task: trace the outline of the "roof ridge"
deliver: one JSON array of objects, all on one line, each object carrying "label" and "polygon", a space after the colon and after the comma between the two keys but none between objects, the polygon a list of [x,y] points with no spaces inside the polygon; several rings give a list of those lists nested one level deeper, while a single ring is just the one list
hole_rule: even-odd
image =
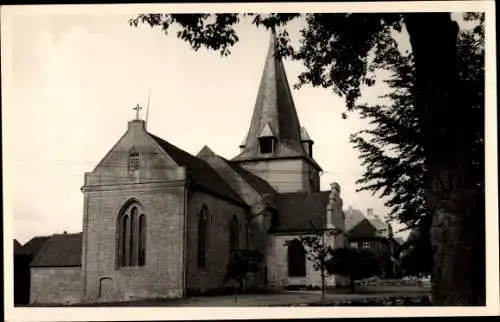
[{"label": "roof ridge", "polygon": [[271,193],[275,194],[277,193],[273,187],[265,180],[244,168],[240,166],[238,162],[235,162],[231,161],[219,156],[225,162],[246,182],[250,185],[250,187],[254,190],[260,195],[262,196],[266,194],[265,192],[261,192],[260,189],[258,189],[250,182],[245,178],[240,175],[242,174],[237,172],[240,171],[246,175],[251,176],[253,181],[254,180],[259,181],[260,184],[263,184],[267,187],[265,188],[271,190]]},{"label": "roof ridge", "polygon": [[227,199],[230,199],[232,202],[247,206],[244,201],[227,183],[208,162],[194,155],[151,133],[147,132],[160,146],[164,151],[168,155],[180,166],[184,166],[186,169],[186,174],[193,184],[204,188],[215,194]]},{"label": "roof ridge", "polygon": [[30,240],[29,239],[27,243],[26,241],[26,245],[29,241],[30,241],[37,238],[49,238],[53,236],[53,234],[49,234],[51,235],[36,236],[32,237]]},{"label": "roof ridge", "polygon": [[160,137],[149,132],[146,133],[153,137],[153,139],[157,139],[169,145],[169,147],[186,154],[190,156],[191,157],[201,160],[194,155],[180,148],[166,140]]},{"label": "roof ridge", "polygon": [[79,232],[75,233],[54,233],[53,236],[72,236],[82,234],[82,232]]}]

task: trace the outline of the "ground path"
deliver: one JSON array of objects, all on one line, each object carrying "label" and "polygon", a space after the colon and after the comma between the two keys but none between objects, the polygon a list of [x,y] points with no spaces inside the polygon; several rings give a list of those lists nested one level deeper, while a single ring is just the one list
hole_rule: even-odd
[{"label": "ground path", "polygon": [[[276,294],[246,294],[238,295],[236,303],[234,295],[206,296],[190,297],[182,299],[168,300],[150,300],[116,303],[98,304],[98,306],[154,306],[158,307],[165,306],[165,307],[172,306],[211,307],[252,306],[291,306],[312,304],[321,302],[321,292],[317,291],[287,291]],[[330,304],[337,303],[345,303],[349,301],[360,301],[374,299],[384,299],[408,297],[416,298],[420,299],[423,295],[427,295],[430,293],[422,292],[394,292],[374,293],[360,294],[345,292],[330,292],[326,294],[326,303]]]}]

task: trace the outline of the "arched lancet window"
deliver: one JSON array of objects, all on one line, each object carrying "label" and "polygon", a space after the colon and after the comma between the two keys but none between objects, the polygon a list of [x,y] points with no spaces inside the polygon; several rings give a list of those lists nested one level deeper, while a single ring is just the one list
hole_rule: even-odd
[{"label": "arched lancet window", "polygon": [[146,216],[142,213],[139,217],[139,213],[142,212],[140,207],[137,203],[131,203],[122,210],[118,218],[118,230],[117,234],[118,243],[117,252],[118,266],[141,266],[145,265],[146,243]]},{"label": "arched lancet window", "polygon": [[230,225],[230,252],[231,252],[238,249],[239,247],[239,226],[238,221],[236,215],[233,215]]},{"label": "arched lancet window", "polygon": [[288,275],[291,277],[302,277],[306,276],[306,254],[303,244],[297,239],[295,239],[289,243],[288,248]]},{"label": "arched lancet window", "polygon": [[138,252],[139,250],[138,265],[140,266],[144,266],[146,262],[146,219],[144,214],[141,214],[139,218],[139,243]]},{"label": "arched lancet window", "polygon": [[207,232],[208,212],[207,207],[203,206],[199,214],[198,223],[198,232],[197,261],[198,267],[204,268],[206,263],[207,239]]}]

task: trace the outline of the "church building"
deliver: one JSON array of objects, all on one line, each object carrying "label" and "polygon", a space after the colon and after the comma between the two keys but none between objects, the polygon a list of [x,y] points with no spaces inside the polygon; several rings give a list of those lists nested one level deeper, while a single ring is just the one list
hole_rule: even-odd
[{"label": "church building", "polygon": [[[314,269],[298,236],[312,234],[324,235],[324,242],[334,247],[345,247],[345,222],[339,185],[332,182],[330,190],[320,192],[320,165],[314,160],[313,141],[299,121],[282,61],[275,53],[275,39],[272,35],[249,129],[238,154],[231,159],[224,158],[206,146],[196,155],[192,155],[148,131],[143,120],[137,119],[130,121],[124,134],[91,172],[85,174],[82,190],[84,201],[82,233],[76,234],[60,234],[50,237],[31,265],[31,303],[56,303],[126,301],[141,299],[182,297],[225,288],[224,277],[231,250],[246,249],[260,252],[263,256],[262,270],[249,276],[248,288],[284,288],[291,285],[321,286],[320,273]],[[334,276],[327,279],[327,285],[335,285],[338,281]]]}]

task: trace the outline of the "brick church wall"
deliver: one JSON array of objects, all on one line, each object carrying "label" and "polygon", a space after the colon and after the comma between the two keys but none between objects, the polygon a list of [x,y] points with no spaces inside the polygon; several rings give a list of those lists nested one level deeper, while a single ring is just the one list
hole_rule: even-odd
[{"label": "brick church wall", "polygon": [[82,294],[82,282],[81,267],[55,267],[45,268],[37,267],[31,269],[31,282],[30,303],[41,304],[71,304],[80,302]]},{"label": "brick church wall", "polygon": [[[184,194],[185,188],[182,182],[167,184],[146,184],[139,188],[119,189],[115,191],[88,193],[86,199],[83,244],[83,268],[86,275],[84,286],[85,301],[123,301],[144,298],[169,298],[182,296],[183,291],[184,207]],[[140,203],[145,212],[146,218],[146,266],[117,267],[117,217],[122,206],[133,197]]]},{"label": "brick church wall", "polygon": [[[246,231],[245,211],[242,207],[221,199],[215,197],[210,194],[197,191],[193,191],[189,198],[188,206],[187,247],[187,260],[186,285],[188,294],[196,294],[202,292],[217,290],[223,287],[223,279],[226,272],[226,267],[229,257],[230,237],[229,239],[230,223],[234,213],[237,217],[240,228],[239,235],[239,243],[240,247],[245,247],[246,241]],[[198,216],[204,204],[208,208],[209,213],[208,224],[208,238],[207,245],[206,264],[204,268],[200,268],[197,264],[198,230]]]}]

